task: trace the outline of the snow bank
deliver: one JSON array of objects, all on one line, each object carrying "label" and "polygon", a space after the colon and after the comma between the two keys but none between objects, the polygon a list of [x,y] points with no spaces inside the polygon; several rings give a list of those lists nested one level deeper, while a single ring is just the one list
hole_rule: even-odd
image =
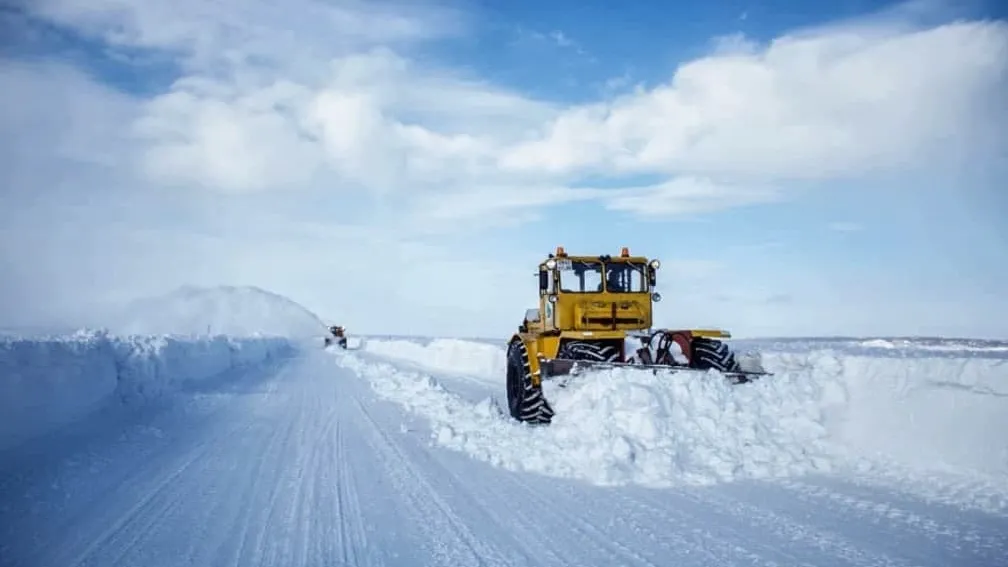
[{"label": "snow bank", "polygon": [[487,398],[479,401],[460,397],[420,370],[349,353],[340,362],[365,376],[379,394],[430,420],[435,442],[507,468],[582,479],[601,484],[636,483],[655,486],[783,476],[840,470],[886,473],[900,467],[906,470],[944,472],[983,478],[1008,492],[1008,444],[1001,433],[1008,429],[1008,361],[996,358],[957,358],[949,356],[878,357],[848,354],[830,349],[801,352],[765,352],[764,365],[776,375],[748,385],[733,387],[711,375],[709,379],[623,370],[586,374],[566,388],[546,389],[558,415],[548,428],[529,428],[510,420],[505,407],[503,348],[481,343],[435,340],[427,347],[406,342],[369,342],[368,351],[421,364],[429,371],[466,369],[487,383]]},{"label": "snow bank", "polygon": [[879,463],[951,472],[969,472],[999,477],[1008,482],[1008,443],[1002,433],[1008,429],[1008,360],[941,356],[906,359],[843,355],[830,351],[807,356],[791,354],[778,356],[778,367],[794,371],[805,369],[810,378],[843,386],[843,410],[830,425],[832,437],[855,454]]},{"label": "snow bank", "polygon": [[103,332],[80,332],[72,335],[38,338],[0,337],[0,447],[6,447],[80,418],[112,400],[118,399],[128,403],[154,398],[184,382],[202,380],[238,367],[259,364],[290,352],[293,344],[282,338],[236,338],[223,336],[190,338],[163,336],[111,336]]},{"label": "snow bank", "polygon": [[454,339],[434,339],[425,345],[412,340],[379,340],[369,339],[363,348],[366,352],[411,363],[440,373],[463,374],[471,377],[484,378],[496,384],[504,374],[506,365],[506,351],[500,346],[485,343]]},{"label": "snow bank", "polygon": [[436,442],[506,468],[585,480],[602,485],[634,483],[652,486],[666,486],[684,483],[701,484],[747,477],[785,476],[813,470],[829,470],[830,464],[824,444],[826,433],[818,409],[805,403],[803,398],[822,394],[814,383],[788,379],[763,388],[733,389],[720,380],[692,380],[621,370],[582,375],[582,379],[562,390],[553,388],[547,392],[558,414],[548,428],[530,428],[512,421],[506,413],[502,382],[498,376],[501,392],[478,402],[464,399],[441,386],[433,377],[384,362],[372,362],[350,355],[339,361],[369,379],[375,392],[429,419]]},{"label": "snow bank", "polygon": [[327,333],[327,326],[319,317],[306,308],[286,297],[252,286],[231,286],[203,287],[185,286],[167,294],[135,301],[127,306],[110,328],[119,334],[154,335],[164,334],[181,335],[228,335],[237,337],[260,336],[277,336],[319,342]]}]

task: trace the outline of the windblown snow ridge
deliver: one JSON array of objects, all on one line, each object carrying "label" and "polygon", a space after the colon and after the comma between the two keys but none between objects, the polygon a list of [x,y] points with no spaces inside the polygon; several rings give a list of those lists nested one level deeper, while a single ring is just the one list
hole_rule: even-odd
[{"label": "windblown snow ridge", "polygon": [[254,286],[218,286],[208,287],[184,286],[169,293],[132,302],[119,314],[111,329],[119,334],[145,334],[228,335],[238,337],[265,336],[280,336],[298,340],[319,341],[327,332],[325,323],[315,314],[305,307],[289,298]]},{"label": "windblown snow ridge", "polygon": [[112,336],[103,331],[81,331],[75,334],[25,338],[13,336],[0,337],[0,449],[78,419],[117,397],[127,404],[154,398],[184,382],[204,380],[235,368],[262,363],[275,357],[288,355],[294,347],[289,340],[277,337],[234,338],[225,336],[200,337],[146,336]]}]

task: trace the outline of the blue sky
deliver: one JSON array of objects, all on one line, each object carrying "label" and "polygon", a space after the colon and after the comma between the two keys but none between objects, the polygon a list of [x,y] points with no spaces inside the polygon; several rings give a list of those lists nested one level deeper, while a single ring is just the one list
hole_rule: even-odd
[{"label": "blue sky", "polygon": [[720,325],[740,336],[933,334],[1008,337],[1008,300],[1002,290],[1008,274],[1008,139],[1008,25],[1005,8],[994,2],[678,3],[640,2],[619,9],[612,2],[463,2],[237,1],[45,0],[2,9],[0,129],[13,143],[3,154],[0,265],[5,272],[0,310],[11,324],[104,324],[117,304],[184,285],[249,284],[269,288],[359,332],[504,336],[536,298],[533,266],[558,244],[576,253],[615,252],[623,245],[663,260],[661,323],[668,326]]}]

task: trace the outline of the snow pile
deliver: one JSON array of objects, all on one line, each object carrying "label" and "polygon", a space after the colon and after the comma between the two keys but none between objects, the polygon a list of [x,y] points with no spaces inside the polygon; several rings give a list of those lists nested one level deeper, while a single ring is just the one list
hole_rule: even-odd
[{"label": "snow pile", "polygon": [[126,307],[111,328],[119,334],[226,335],[239,337],[256,336],[278,336],[301,340],[320,341],[327,333],[327,326],[318,316],[299,304],[283,296],[252,286],[220,286],[208,288],[185,286],[167,294],[135,301]]},{"label": "snow pile", "polygon": [[853,356],[831,349],[802,352],[765,352],[764,365],[776,375],[751,384],[733,387],[716,377],[617,370],[585,374],[566,388],[546,387],[557,414],[551,427],[530,428],[512,421],[505,408],[503,348],[483,343],[434,340],[429,347],[407,342],[370,344],[369,351],[421,363],[427,369],[466,369],[487,384],[484,400],[465,399],[425,373],[390,361],[375,361],[368,355],[346,354],[339,361],[367,378],[379,394],[430,420],[435,442],[507,468],[582,479],[601,484],[636,483],[655,486],[783,476],[839,470],[888,474],[896,467],[907,471],[949,473],[978,478],[994,486],[1008,487],[1008,445],[1000,434],[1008,428],[1008,361],[988,358],[953,358],[949,356]]},{"label": "snow pile", "polygon": [[[811,381],[788,379],[751,388],[734,388],[718,379],[698,380],[622,369],[586,375],[566,389],[547,392],[558,412],[551,427],[531,428],[514,422],[490,397],[475,403],[450,392],[431,377],[382,362],[370,362],[349,354],[339,361],[369,379],[376,392],[431,421],[435,442],[506,468],[584,480],[603,485],[634,483],[652,486],[666,486],[684,483],[703,484],[733,479],[791,475],[830,467],[821,407],[806,400],[827,397],[820,386]],[[503,393],[494,395],[503,407]]]},{"label": "snow pile", "polygon": [[454,339],[434,339],[425,345],[411,340],[379,340],[369,339],[364,347],[366,352],[393,359],[409,362],[420,367],[441,373],[460,374],[498,381],[505,375],[506,363],[506,350],[499,346],[485,343]]},{"label": "snow pile", "polygon": [[258,364],[291,352],[292,344],[281,338],[235,338],[223,336],[185,338],[162,336],[119,337],[100,332],[80,332],[76,334],[38,338],[0,337],[0,447],[6,447],[80,418],[112,400],[135,402],[156,397],[184,382],[203,380],[239,367]]}]

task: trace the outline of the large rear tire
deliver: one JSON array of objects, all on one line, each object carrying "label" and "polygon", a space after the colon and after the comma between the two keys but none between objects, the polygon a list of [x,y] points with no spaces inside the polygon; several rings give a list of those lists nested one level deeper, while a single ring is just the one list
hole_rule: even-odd
[{"label": "large rear tire", "polygon": [[547,424],[551,423],[554,411],[543,395],[541,386],[535,386],[532,381],[528,350],[522,342],[517,340],[509,344],[507,364],[507,394],[509,411],[512,417],[521,422],[537,424]]},{"label": "large rear tire", "polygon": [[691,342],[691,367],[703,370],[712,369],[723,372],[739,371],[739,365],[727,344],[722,341],[701,337],[694,337]]}]

